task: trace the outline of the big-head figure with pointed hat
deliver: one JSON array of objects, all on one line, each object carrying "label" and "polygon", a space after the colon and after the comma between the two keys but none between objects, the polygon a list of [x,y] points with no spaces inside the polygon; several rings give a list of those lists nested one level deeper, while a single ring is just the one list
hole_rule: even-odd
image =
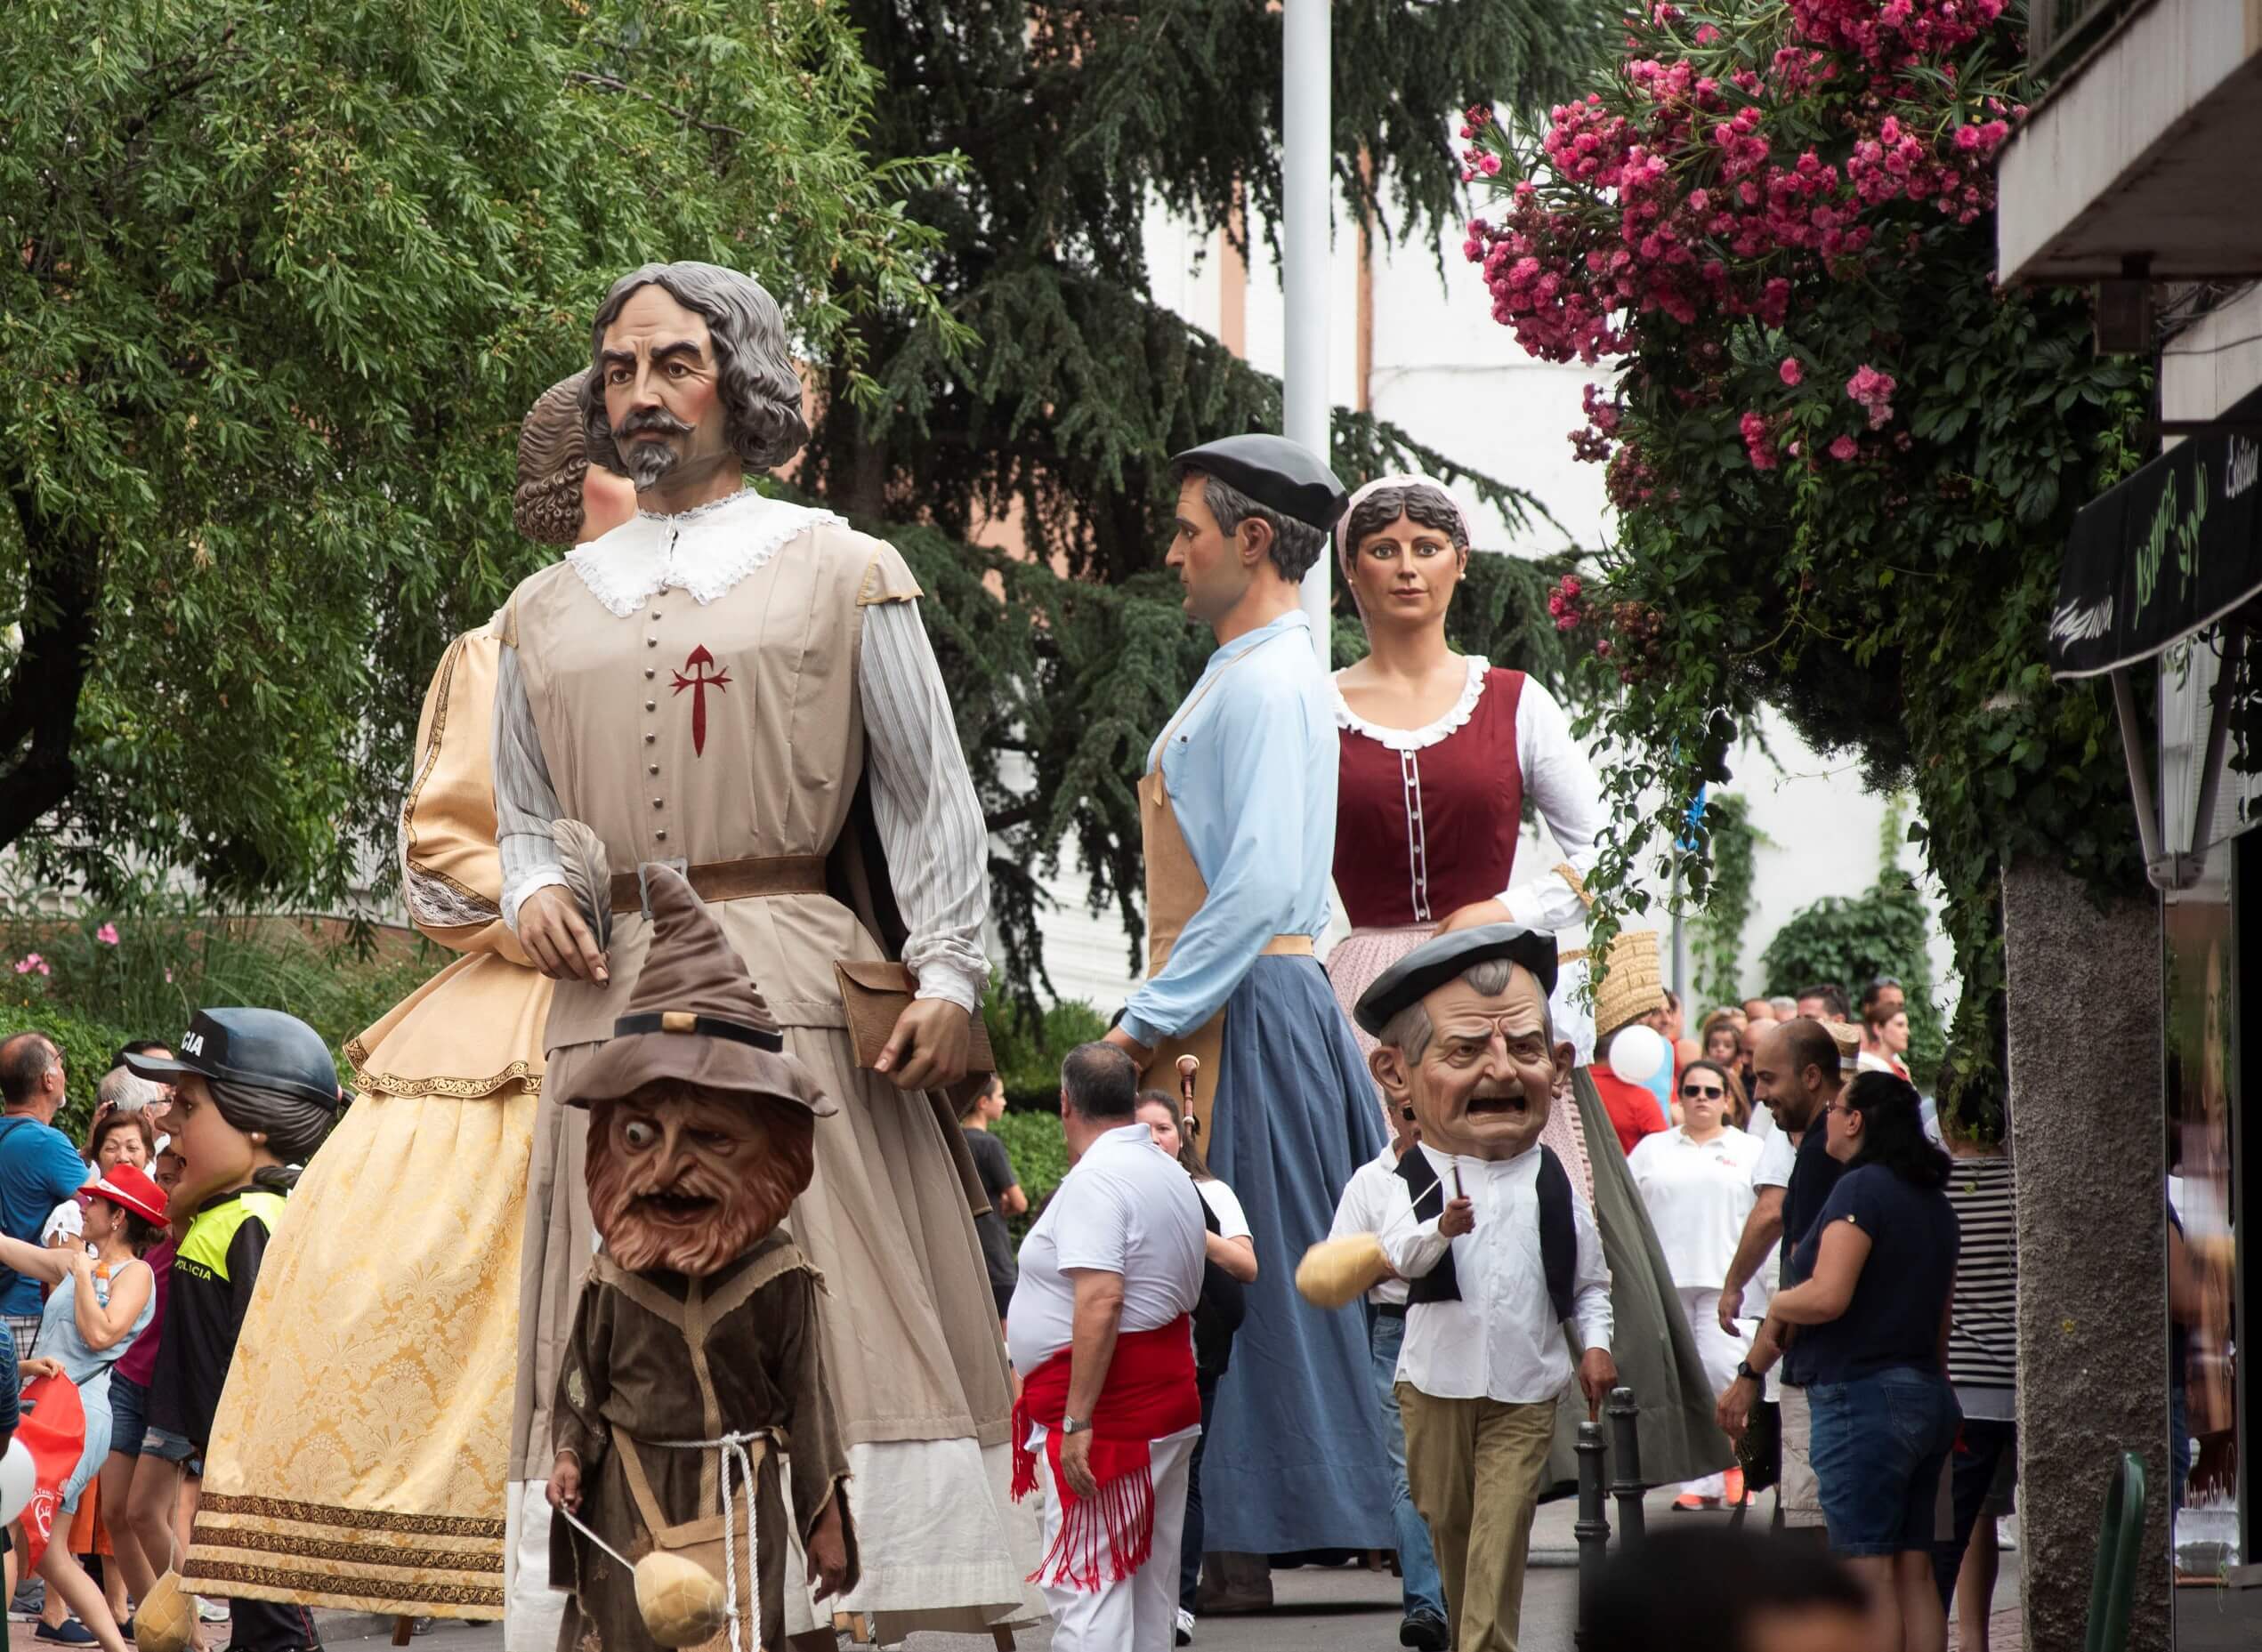
[{"label": "big-head figure with pointed hat", "polygon": [[853,1586],[856,1568],[845,1487],[847,1463],[827,1387],[818,1322],[820,1281],[780,1224],[812,1176],[813,1120],[835,1110],[804,1066],[786,1052],[779,1025],[721,927],[678,872],[655,865],[643,869],[654,929],[646,961],[612,1037],[576,1069],[566,1104],[588,1107],[587,1182],[593,1221],[605,1245],[584,1287],[555,1400],[557,1455],[550,1498],[580,1522],[553,1525],[553,1583],[575,1595],[565,1646],[593,1632],[608,1652],[652,1646],[666,1633],[618,1558],[672,1551],[710,1572],[728,1602],[734,1652],[782,1643],[785,1535],[777,1449],[791,1455],[794,1519],[820,1599]]}]

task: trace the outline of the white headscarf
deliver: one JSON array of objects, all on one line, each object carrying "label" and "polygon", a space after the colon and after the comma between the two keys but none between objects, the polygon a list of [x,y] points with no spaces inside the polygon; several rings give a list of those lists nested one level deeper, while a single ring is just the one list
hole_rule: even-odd
[{"label": "white headscarf", "polygon": [[1350,542],[1349,531],[1351,520],[1363,501],[1377,491],[1388,488],[1425,488],[1435,493],[1455,514],[1460,544],[1466,547],[1472,540],[1466,514],[1442,483],[1424,474],[1409,472],[1386,475],[1369,481],[1353,492],[1337,522],[1334,535],[1337,552],[1339,570],[1356,608],[1359,600],[1353,575],[1355,548]]}]

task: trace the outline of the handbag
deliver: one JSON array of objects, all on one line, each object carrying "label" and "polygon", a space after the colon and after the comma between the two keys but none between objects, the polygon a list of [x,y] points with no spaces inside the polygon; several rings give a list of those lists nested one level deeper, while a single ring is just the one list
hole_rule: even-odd
[{"label": "handbag", "polygon": [[1737,1462],[1743,1471],[1747,1493],[1756,1494],[1776,1485],[1781,1479],[1781,1419],[1779,1404],[1760,1399],[1752,1404],[1744,1431],[1736,1443]]},{"label": "handbag", "polygon": [[[857,1067],[874,1070],[901,1015],[913,1003],[917,982],[907,965],[885,960],[837,960],[834,966]],[[987,1075],[995,1071],[995,1057],[982,1015],[972,1016],[967,1073]]]}]

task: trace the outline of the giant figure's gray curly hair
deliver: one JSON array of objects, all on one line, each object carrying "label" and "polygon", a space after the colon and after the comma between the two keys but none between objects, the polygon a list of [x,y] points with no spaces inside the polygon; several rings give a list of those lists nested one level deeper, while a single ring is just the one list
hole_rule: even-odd
[{"label": "giant figure's gray curly hair", "polygon": [[588,460],[622,475],[629,473],[617,449],[606,410],[602,355],[605,333],[634,292],[655,285],[708,323],[730,443],[749,471],[767,471],[792,456],[808,439],[808,428],[801,412],[803,387],[791,357],[781,312],[772,297],[750,276],[707,262],[684,262],[643,265],[616,281],[594,316],[591,369],[581,391]]}]

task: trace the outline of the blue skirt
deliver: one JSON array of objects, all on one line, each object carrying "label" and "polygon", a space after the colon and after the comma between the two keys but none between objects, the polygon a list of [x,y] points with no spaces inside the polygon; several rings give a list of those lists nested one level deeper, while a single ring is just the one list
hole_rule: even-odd
[{"label": "blue skirt", "polygon": [[1379,1406],[1374,1398],[1362,1304],[1324,1312],[1297,1296],[1292,1278],[1306,1248],[1327,1237],[1342,1189],[1356,1168],[1379,1155],[1385,1141],[1372,1082],[1325,975],[1311,957],[1261,956],[1228,1001],[1207,1162],[1235,1192],[1249,1219],[1260,1266],[1217,1397],[1201,1469],[1208,1550],[1268,1554],[1317,1549],[1394,1548],[1393,1485]]}]

